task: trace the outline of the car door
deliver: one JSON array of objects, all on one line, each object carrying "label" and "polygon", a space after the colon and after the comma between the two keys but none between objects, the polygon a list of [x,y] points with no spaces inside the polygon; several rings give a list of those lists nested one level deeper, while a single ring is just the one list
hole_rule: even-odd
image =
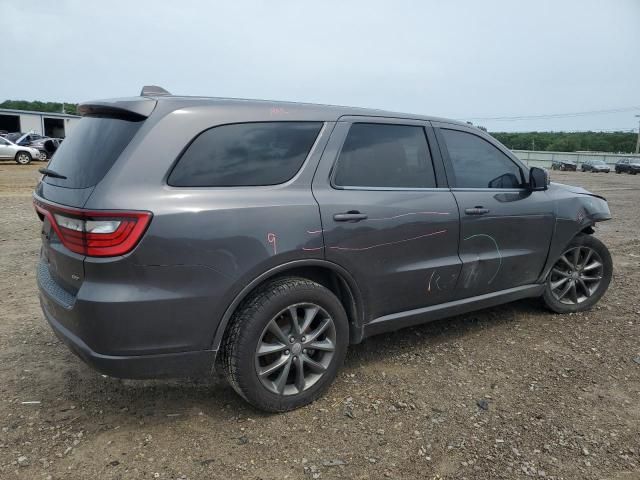
[{"label": "car door", "polygon": [[442,151],[448,179],[457,202],[460,214],[460,245],[459,252],[463,265],[457,286],[457,298],[466,298],[534,283],[542,272],[548,253],[555,222],[554,205],[545,191],[531,191],[526,186],[528,182],[528,170],[510,152],[491,137],[478,129],[444,123],[434,124],[438,140]]},{"label": "car door", "polygon": [[334,129],[313,181],[313,191],[320,207],[322,225],[315,231],[308,232],[310,236],[323,234],[326,259],[346,268],[355,278],[367,309],[365,316],[369,319],[452,300],[461,265],[458,255],[459,221],[455,199],[445,184],[444,170],[434,136],[428,122],[374,117],[342,117]]},{"label": "car door", "polygon": [[13,158],[14,154],[15,154],[12,150],[11,145],[8,141],[2,138],[0,138],[0,159],[4,159]]}]

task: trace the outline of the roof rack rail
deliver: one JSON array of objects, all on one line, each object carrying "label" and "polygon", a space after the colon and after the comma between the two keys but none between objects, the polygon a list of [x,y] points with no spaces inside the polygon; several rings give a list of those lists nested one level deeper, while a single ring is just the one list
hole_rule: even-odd
[{"label": "roof rack rail", "polygon": [[140,96],[152,96],[171,95],[171,93],[159,86],[151,85],[143,86],[143,87],[141,91]]}]

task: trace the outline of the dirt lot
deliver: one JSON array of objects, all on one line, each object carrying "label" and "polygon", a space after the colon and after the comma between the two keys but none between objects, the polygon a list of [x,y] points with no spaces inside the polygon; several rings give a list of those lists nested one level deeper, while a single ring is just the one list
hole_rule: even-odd
[{"label": "dirt lot", "polygon": [[593,311],[577,315],[551,315],[534,301],[521,302],[370,339],[351,349],[341,374],[325,398],[303,409],[283,415],[264,415],[247,406],[222,381],[123,381],[104,377],[87,368],[59,342],[44,321],[37,300],[34,272],[39,248],[39,223],[32,209],[30,195],[38,177],[36,164],[24,167],[9,163],[0,165],[0,309],[0,479],[159,478],[163,479],[242,478],[491,478],[640,479],[640,197],[640,176],[552,172],[555,180],[580,185],[607,196],[615,219],[600,226],[597,233],[612,249],[616,271],[610,291]]}]

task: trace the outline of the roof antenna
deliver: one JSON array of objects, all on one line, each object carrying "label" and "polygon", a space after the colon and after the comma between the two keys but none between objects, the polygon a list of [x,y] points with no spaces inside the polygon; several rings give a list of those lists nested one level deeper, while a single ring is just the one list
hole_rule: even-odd
[{"label": "roof antenna", "polygon": [[151,85],[143,86],[143,87],[141,91],[140,96],[154,96],[171,95],[171,93],[159,86]]}]

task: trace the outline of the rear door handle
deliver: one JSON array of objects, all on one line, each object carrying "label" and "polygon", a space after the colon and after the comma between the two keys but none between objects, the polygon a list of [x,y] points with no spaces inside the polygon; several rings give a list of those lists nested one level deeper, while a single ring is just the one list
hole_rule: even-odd
[{"label": "rear door handle", "polygon": [[350,212],[340,213],[334,214],[333,219],[337,222],[356,222],[367,219],[369,217],[365,214],[361,213],[357,211],[348,211]]},{"label": "rear door handle", "polygon": [[470,215],[482,215],[486,214],[490,212],[490,210],[481,206],[475,206],[477,207],[469,208],[465,209],[465,214]]}]

